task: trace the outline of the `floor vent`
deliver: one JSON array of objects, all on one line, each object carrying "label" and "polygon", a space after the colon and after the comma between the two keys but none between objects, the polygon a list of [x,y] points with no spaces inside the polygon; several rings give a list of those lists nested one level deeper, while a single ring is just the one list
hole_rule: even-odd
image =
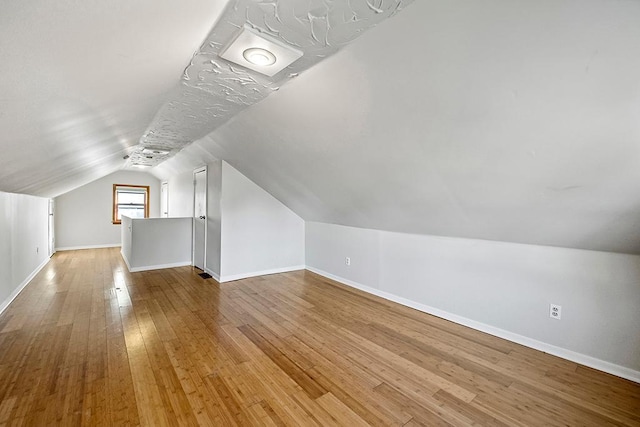
[{"label": "floor vent", "polygon": [[206,279],[212,278],[213,277],[209,274],[205,272],[197,274],[201,277],[201,278]]}]

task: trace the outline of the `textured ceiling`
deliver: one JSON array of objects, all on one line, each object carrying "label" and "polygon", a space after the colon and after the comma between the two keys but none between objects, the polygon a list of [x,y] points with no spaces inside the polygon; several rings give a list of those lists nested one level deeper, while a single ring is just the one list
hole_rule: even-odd
[{"label": "textured ceiling", "polygon": [[640,54],[640,2],[599,0],[507,1],[438,0],[414,2],[406,11],[370,31],[332,57],[315,66],[271,96],[243,112],[154,171],[159,176],[193,168],[199,151],[224,159],[306,219],[377,229],[631,253],[640,253]]},{"label": "textured ceiling", "polygon": [[[160,110],[137,146],[131,154],[130,164],[154,166],[164,161],[192,142],[203,137],[241,111],[265,98],[303,71],[331,55],[358,37],[366,30],[395,15],[414,0],[353,0],[349,1],[303,0],[273,1],[235,0],[230,1],[216,24],[185,70],[180,87],[173,92]],[[218,56],[221,51],[245,25],[304,52],[302,57],[271,78],[237,65]],[[166,154],[155,155],[142,153],[145,148],[165,150]]]}]

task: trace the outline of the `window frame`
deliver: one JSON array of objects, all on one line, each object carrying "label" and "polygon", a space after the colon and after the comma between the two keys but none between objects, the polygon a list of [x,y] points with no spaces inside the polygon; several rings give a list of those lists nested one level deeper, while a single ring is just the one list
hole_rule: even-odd
[{"label": "window frame", "polygon": [[[112,224],[116,225],[121,224],[121,220],[118,219],[118,210],[117,195],[119,189],[144,189],[145,198],[144,207],[144,218],[149,218],[150,186],[127,184],[113,184],[112,207]],[[140,191],[141,193],[144,191]]]}]

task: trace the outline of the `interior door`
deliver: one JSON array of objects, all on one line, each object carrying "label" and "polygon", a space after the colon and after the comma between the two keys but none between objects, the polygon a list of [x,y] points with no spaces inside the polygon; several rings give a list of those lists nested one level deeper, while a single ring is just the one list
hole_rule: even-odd
[{"label": "interior door", "polygon": [[193,265],[201,270],[205,270],[206,248],[206,217],[207,213],[206,206],[207,196],[206,198],[207,188],[207,172],[206,167],[194,170],[194,192],[193,243]]},{"label": "interior door", "polygon": [[55,226],[54,217],[54,200],[49,198],[48,209],[48,254],[50,258],[55,252],[55,233],[54,224]]},{"label": "interior door", "polygon": [[161,185],[161,217],[166,218],[168,218],[168,183],[166,182],[162,182]]}]

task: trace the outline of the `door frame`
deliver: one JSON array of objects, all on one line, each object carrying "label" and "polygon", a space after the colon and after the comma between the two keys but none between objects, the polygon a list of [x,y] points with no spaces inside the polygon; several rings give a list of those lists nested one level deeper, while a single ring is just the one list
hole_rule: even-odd
[{"label": "door frame", "polygon": [[[163,218],[167,218],[170,216],[168,215],[169,209],[169,197],[168,190],[169,188],[168,181],[162,181],[160,187],[161,204],[160,215]],[[166,197],[166,212],[162,212],[162,206],[164,201],[163,198]],[[164,196],[162,190],[164,187]]]},{"label": "door frame", "polygon": [[55,203],[54,199],[49,199],[48,202],[47,214],[48,224],[48,256],[51,257],[56,253],[55,240]]},{"label": "door frame", "polygon": [[195,261],[196,229],[195,225],[196,215],[196,174],[199,173],[204,172],[205,181],[204,190],[205,217],[204,224],[204,239],[203,262],[203,271],[207,271],[207,241],[208,229],[207,231],[208,215],[208,168],[207,165],[194,169],[193,174],[193,211],[192,216],[193,220],[192,233],[192,266],[195,266]]}]

